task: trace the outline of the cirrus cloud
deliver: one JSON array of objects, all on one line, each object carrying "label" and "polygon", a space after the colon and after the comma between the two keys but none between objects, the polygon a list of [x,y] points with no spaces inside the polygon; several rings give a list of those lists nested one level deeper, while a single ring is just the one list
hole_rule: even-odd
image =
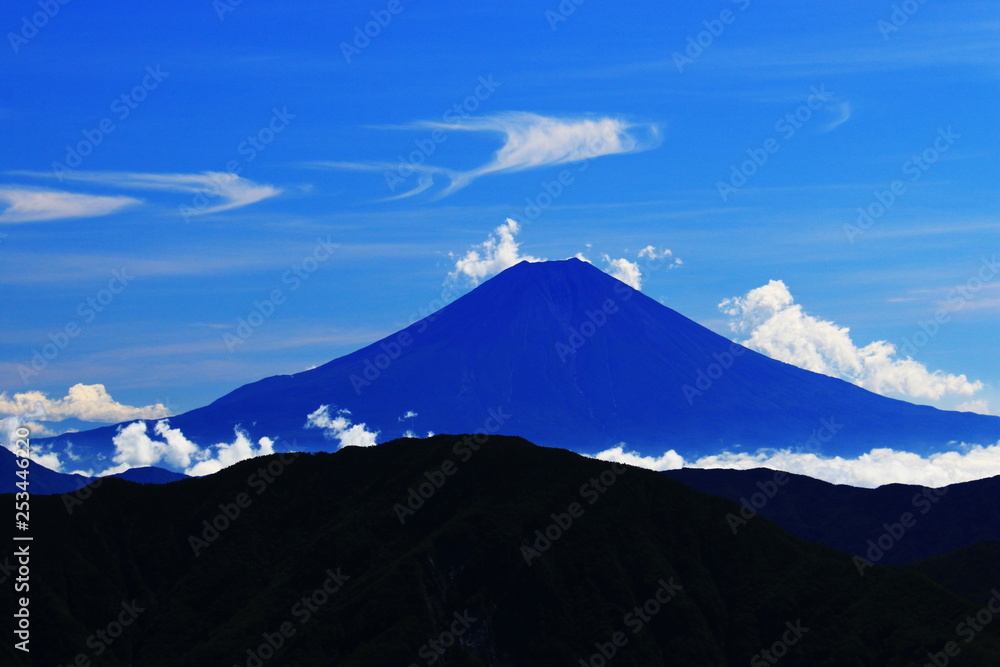
[{"label": "cirrus cloud", "polygon": [[0,213],[0,223],[18,223],[65,219],[95,217],[109,215],[130,206],[141,203],[139,199],[123,196],[100,196],[37,188],[5,186],[0,188],[0,204],[6,205]]},{"label": "cirrus cloud", "polygon": [[490,160],[477,167],[463,171],[424,163],[406,162],[401,163],[325,161],[313,162],[306,166],[364,171],[383,171],[404,170],[420,173],[417,187],[388,199],[393,200],[412,196],[430,189],[436,176],[445,177],[450,182],[438,195],[443,197],[453,193],[481,177],[492,174],[509,173],[588,160],[599,157],[637,152],[655,147],[660,141],[660,128],[654,124],[637,124],[615,117],[555,117],[526,112],[510,111],[487,116],[461,118],[451,121],[424,121],[387,128],[399,130],[427,129],[431,130],[498,134],[502,136],[502,144]]}]

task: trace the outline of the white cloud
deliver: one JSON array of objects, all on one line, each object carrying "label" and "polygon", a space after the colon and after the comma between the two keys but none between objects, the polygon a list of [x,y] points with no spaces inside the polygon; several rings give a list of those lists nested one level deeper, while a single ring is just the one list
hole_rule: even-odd
[{"label": "white cloud", "polygon": [[[18,438],[16,431],[20,428],[27,428],[30,432],[30,438],[46,437],[54,434],[42,425],[30,420],[39,413],[33,413],[22,416],[12,416],[0,420],[0,444],[13,452],[17,451],[16,442]],[[57,453],[33,443],[29,452],[29,459],[52,470],[58,471],[62,470],[62,464]]]},{"label": "white cloud", "polygon": [[17,223],[72,218],[98,217],[111,214],[129,206],[141,203],[140,200],[123,196],[98,196],[35,188],[7,186],[0,188],[0,203],[6,207],[0,212],[0,223]]},{"label": "white cloud", "polygon": [[274,453],[272,439],[265,437],[259,438],[256,449],[246,432],[237,426],[234,430],[235,438],[232,443],[221,443],[202,448],[185,437],[179,428],[171,428],[167,420],[154,423],[154,434],[163,439],[152,439],[147,432],[147,424],[139,420],[120,428],[113,439],[115,453],[112,459],[116,465],[102,472],[101,476],[116,474],[135,467],[154,466],[162,462],[176,468],[183,468],[185,474],[197,476],[208,475],[246,459]]},{"label": "white cloud", "polygon": [[890,483],[912,484],[937,487],[1000,475],[1000,443],[988,446],[974,445],[962,445],[961,450],[932,454],[925,457],[913,453],[885,448],[877,448],[856,458],[824,457],[812,453],[783,450],[760,450],[754,454],[726,452],[687,462],[672,449],[659,458],[642,456],[634,452],[626,452],[621,445],[599,453],[594,457],[601,460],[621,462],[659,471],[683,467],[744,469],[767,468],[805,475],[832,483],[871,488]]},{"label": "white cloud", "polygon": [[670,470],[684,467],[684,458],[673,449],[669,450],[659,457],[643,456],[634,451],[630,452],[625,451],[623,445],[618,446],[608,449],[596,454],[594,458],[605,461],[621,463],[658,471]]},{"label": "white cloud", "polygon": [[[214,197],[222,201],[214,206],[191,206],[188,215],[205,215],[249,205],[280,194],[282,190],[270,185],[256,183],[233,173],[208,171],[194,174],[159,174],[155,173],[71,171],[61,174],[62,179],[101,184],[106,186],[146,190],[156,190],[203,195],[209,202]],[[19,171],[7,173],[38,177],[51,177],[55,175],[47,172]]]},{"label": "white cloud", "polygon": [[77,384],[70,387],[66,396],[59,399],[51,399],[42,391],[28,391],[14,394],[11,398],[6,392],[0,393],[0,414],[28,416],[50,422],[56,422],[71,418],[94,422],[114,423],[135,419],[156,419],[168,416],[168,409],[160,403],[141,407],[128,406],[114,401],[103,384]]},{"label": "white cloud", "polygon": [[[451,181],[442,196],[461,189],[479,177],[489,174],[520,171],[554,165],[582,161],[603,156],[636,152],[653,147],[659,143],[659,128],[652,124],[635,124],[613,117],[578,118],[545,116],[526,112],[507,112],[488,116],[463,118],[450,122],[420,122],[392,129],[424,129],[454,131],[494,133],[503,135],[503,143],[489,162],[465,172],[423,164],[418,166],[407,163],[407,167],[421,174],[418,185],[409,191],[391,198],[396,199],[416,194],[432,187],[434,175],[443,175]],[[360,170],[398,171],[401,164],[379,163],[322,162],[315,166]]]},{"label": "white cloud", "polygon": [[448,275],[448,280],[453,283],[463,278],[473,286],[485,279],[515,265],[522,261],[537,262],[542,260],[531,256],[519,254],[519,243],[514,239],[519,231],[519,224],[514,220],[509,218],[490,235],[486,241],[470,250],[456,261],[454,270]]},{"label": "white cloud", "polygon": [[924,365],[908,357],[898,357],[896,346],[885,341],[876,341],[861,347],[856,346],[849,335],[849,329],[807,314],[794,300],[786,285],[781,280],[771,280],[768,284],[752,290],[744,296],[727,299],[719,304],[720,311],[730,316],[730,327],[734,333],[746,337],[741,343],[774,358],[816,372],[844,379],[874,392],[935,400],[947,395],[971,395],[984,388],[981,382],[968,380],[966,376],[928,370]]},{"label": "white cloud", "polygon": [[331,417],[328,405],[322,405],[316,410],[307,416],[306,428],[322,428],[325,438],[338,440],[341,448],[350,446],[367,447],[377,445],[376,440],[380,431],[371,432],[367,430],[365,423],[352,424],[350,418],[350,410],[338,410],[335,417]]},{"label": "white cloud", "polygon": [[[637,255],[639,261],[634,262],[624,258],[612,259],[607,253],[602,258],[608,266],[605,270],[608,274],[637,290],[641,290],[643,274],[643,267],[650,272],[656,271],[666,266],[668,270],[681,265],[683,261],[674,257],[672,251],[668,249],[657,250],[654,246],[648,245],[640,250]],[[578,254],[578,258],[587,260]]]},{"label": "white cloud", "polygon": [[399,421],[403,421],[403,420],[415,418],[419,414],[414,411],[410,410],[403,415],[399,418]]},{"label": "white cloud", "polygon": [[972,412],[987,415],[996,415],[996,413],[991,410],[987,401],[982,399],[981,399],[964,402],[956,406],[956,410],[959,411]]},{"label": "white cloud", "polygon": [[606,253],[603,258],[609,267],[605,270],[608,274],[624,283],[637,290],[641,290],[642,276],[638,263],[630,261],[624,258],[612,259]]},{"label": "white cloud", "polygon": [[841,101],[832,106],[831,110],[837,115],[823,127],[823,132],[829,132],[833,130],[847,122],[852,118],[853,108],[849,102]]}]

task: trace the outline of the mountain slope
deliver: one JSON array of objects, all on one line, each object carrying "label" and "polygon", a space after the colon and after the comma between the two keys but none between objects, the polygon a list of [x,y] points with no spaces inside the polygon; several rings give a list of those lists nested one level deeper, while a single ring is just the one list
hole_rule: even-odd
[{"label": "mountain slope", "polygon": [[[48,495],[68,493],[78,490],[99,479],[78,474],[59,473],[32,461],[28,469],[29,492],[33,495]],[[150,483],[161,484],[188,478],[185,475],[156,467],[140,467],[112,476],[136,483]],[[22,480],[14,474],[19,468],[16,463],[17,457],[5,447],[0,447],[0,493],[14,493],[20,491],[16,484]]]},{"label": "mountain slope", "polygon": [[[520,435],[547,445],[572,446],[579,451],[595,452],[622,442],[643,453],[658,455],[673,447],[688,457],[732,447],[819,447],[841,455],[855,455],[880,445],[924,453],[947,447],[955,441],[991,444],[1000,440],[1000,417],[942,411],[882,397],[845,382],[794,367],[739,347],[588,264],[575,259],[557,262],[522,263],[508,269],[436,313],[377,343],[306,372],[268,378],[242,387],[204,407],[171,418],[169,423],[201,446],[230,441],[238,424],[254,439],[264,436],[295,442],[295,447],[309,451],[326,447],[320,430],[304,428],[307,416],[323,404],[350,411],[352,421],[381,432],[381,441],[401,436],[406,432],[472,432],[495,425],[490,415],[505,416],[495,432]],[[71,439],[77,452],[108,454],[117,426],[55,438],[56,449]],[[822,443],[814,437],[823,424],[836,423],[834,439]]]},{"label": "mountain slope", "polygon": [[[95,657],[88,638],[127,611],[136,616],[119,638],[102,649],[101,665],[284,665],[393,666],[417,664],[508,666],[602,664],[601,652],[613,652],[614,665],[744,665],[780,648],[783,665],[919,665],[955,637],[955,627],[974,608],[921,576],[876,567],[860,578],[849,556],[802,541],[760,518],[736,536],[717,518],[736,508],[731,502],[703,495],[652,471],[620,467],[507,437],[477,442],[455,435],[425,440],[401,440],[373,448],[348,448],[332,454],[274,456],[243,462],[212,476],[161,486],[140,486],[109,479],[70,517],[55,498],[35,498],[33,510],[47,519],[34,529],[35,545],[72,544],[72,549],[38,549],[32,561],[32,612],[46,621],[34,629],[35,664],[67,664],[80,654]],[[1000,661],[1000,626],[992,625],[962,652],[963,665],[986,666]],[[0,651],[6,665],[24,664],[6,641]],[[4,586],[0,598],[9,605],[12,588]]]},{"label": "mountain slope", "polygon": [[[685,468],[661,473],[700,491],[741,503],[745,500],[758,513],[801,538],[885,564],[904,564],[951,552],[965,546],[982,542],[1000,541],[1000,513],[983,510],[995,507],[995,499],[1000,496],[1000,476],[933,489],[914,485],[891,484],[872,489],[832,484],[805,476],[783,473],[776,484],[776,472],[768,469],[738,470]],[[903,530],[899,537],[887,533],[886,525],[902,525]],[[891,547],[869,552],[880,539]],[[913,518],[901,521],[906,513]],[[743,526],[737,521],[737,531]]]}]

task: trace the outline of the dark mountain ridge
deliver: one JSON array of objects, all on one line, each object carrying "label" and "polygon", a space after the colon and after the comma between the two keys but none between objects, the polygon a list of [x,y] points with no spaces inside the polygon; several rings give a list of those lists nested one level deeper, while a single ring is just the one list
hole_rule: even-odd
[{"label": "dark mountain ridge", "polygon": [[[760,517],[734,535],[723,519],[736,504],[697,492],[658,473],[584,458],[565,451],[535,447],[519,438],[439,436],[425,440],[401,440],[370,448],[348,448],[333,454],[283,454],[245,461],[213,475],[156,487],[108,479],[70,516],[54,496],[33,499],[32,610],[46,622],[34,626],[33,664],[69,664],[81,655],[108,665],[337,665],[341,667],[419,665],[567,665],[612,663],[637,666],[769,664],[778,655],[782,665],[921,665],[956,637],[956,626],[975,608],[922,576],[875,566],[861,577],[848,555],[802,541]],[[986,666],[1000,661],[1000,627],[994,623],[961,649],[963,665]],[[29,664],[7,641],[0,650],[5,665]],[[9,605],[13,588],[4,585],[0,597]],[[119,622],[113,642],[100,638]]]}]

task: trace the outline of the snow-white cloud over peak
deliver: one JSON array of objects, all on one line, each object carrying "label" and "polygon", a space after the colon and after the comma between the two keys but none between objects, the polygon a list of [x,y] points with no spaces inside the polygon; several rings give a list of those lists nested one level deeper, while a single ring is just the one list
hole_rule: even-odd
[{"label": "snow-white cloud over peak", "polygon": [[816,372],[841,378],[877,393],[936,400],[948,395],[969,396],[983,389],[983,382],[969,380],[964,374],[951,374],[940,371],[931,371],[922,363],[900,355],[895,345],[886,341],[875,341],[862,346],[855,345],[848,328],[806,313],[800,304],[796,303],[786,284],[780,280],[771,280],[767,284],[752,290],[743,296],[727,299],[719,304],[720,310],[730,317],[730,329],[740,337],[742,344],[774,358]]}]

